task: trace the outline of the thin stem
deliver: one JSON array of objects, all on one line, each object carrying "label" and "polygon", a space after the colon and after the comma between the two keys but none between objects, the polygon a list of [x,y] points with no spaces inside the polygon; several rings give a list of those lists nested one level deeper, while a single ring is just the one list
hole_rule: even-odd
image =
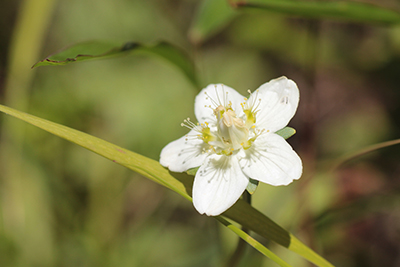
[{"label": "thin stem", "polygon": [[[235,267],[239,265],[240,261],[244,255],[246,247],[246,241],[245,241],[241,238],[239,238],[237,245],[237,246],[234,252],[227,263],[226,267]],[[246,190],[245,190],[242,196],[245,201],[250,204],[251,204],[251,194]],[[248,234],[249,234],[250,230],[242,226],[242,231]]]},{"label": "thin stem", "polygon": [[335,162],[331,168],[331,170],[335,170],[339,168],[349,161],[362,156],[371,152],[373,152],[379,149],[395,145],[400,144],[400,139],[396,139],[394,140],[386,141],[384,142],[368,146],[364,148],[351,153],[346,154],[341,157]]}]

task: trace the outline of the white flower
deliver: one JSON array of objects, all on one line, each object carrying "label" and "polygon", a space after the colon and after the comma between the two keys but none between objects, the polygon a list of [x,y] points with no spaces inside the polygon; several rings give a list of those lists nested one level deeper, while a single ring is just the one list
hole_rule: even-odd
[{"label": "white flower", "polygon": [[295,83],[283,76],[262,85],[247,99],[231,88],[222,84],[210,85],[203,89],[197,96],[195,100],[195,114],[199,123],[195,124],[188,119],[181,125],[191,130],[187,135],[168,144],[161,152],[160,163],[174,172],[183,172],[195,167],[200,167],[195,176],[192,193],[194,206],[200,214],[204,213],[209,216],[217,216],[232,206],[240,197],[248,185],[250,178],[275,186],[287,185],[294,180],[299,179],[302,173],[302,161],[285,140],[275,132],[285,127],[296,112],[299,100],[299,91]]}]

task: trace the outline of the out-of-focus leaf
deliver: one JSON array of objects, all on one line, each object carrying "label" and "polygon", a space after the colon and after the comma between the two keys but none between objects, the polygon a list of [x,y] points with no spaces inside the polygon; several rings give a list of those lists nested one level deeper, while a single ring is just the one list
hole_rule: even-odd
[{"label": "out-of-focus leaf", "polygon": [[[183,182],[174,177],[156,161],[122,148],[99,138],[90,135],[50,121],[1,105],[0,106],[0,111],[29,123],[60,137],[79,145],[102,156],[130,169],[176,192],[185,198],[191,201],[190,192],[191,188]],[[311,262],[319,266],[332,266],[331,264],[302,243],[296,238],[277,224],[243,200],[240,199],[235,205],[222,214],[222,215],[235,221],[252,231],[266,238],[270,239],[287,248],[297,253]],[[252,242],[245,238],[246,242],[253,246]]]},{"label": "out-of-focus leaf", "polygon": [[277,134],[284,138],[285,139],[287,139],[294,135],[296,132],[296,130],[290,127],[286,127],[282,129],[277,131],[276,134]]},{"label": "out-of-focus leaf", "polygon": [[379,6],[379,3],[375,4],[350,1],[318,1],[314,0],[308,1],[278,0],[232,0],[234,6],[241,7],[245,7],[263,9],[284,14],[310,18],[325,19],[336,19],[374,23],[386,23],[393,24],[400,23],[400,13],[397,11]]},{"label": "out-of-focus leaf", "polygon": [[229,5],[228,1],[224,0],[205,0],[201,2],[194,20],[192,25],[189,31],[189,37],[193,43],[199,43],[203,42],[214,34],[220,30],[225,26],[239,13]]},{"label": "out-of-focus leaf", "polygon": [[249,178],[249,182],[246,189],[250,194],[253,194],[256,190],[259,184],[259,181]]},{"label": "out-of-focus leaf", "polygon": [[121,45],[110,42],[102,41],[89,41],[87,42],[79,43],[65,48],[49,56],[33,65],[33,68],[41,66],[51,66],[65,65],[70,63],[97,59],[101,59],[137,53],[144,53],[161,57],[174,65],[183,72],[197,88],[197,81],[194,64],[181,50],[174,46],[165,42],[161,42],[153,45],[147,45],[134,42],[128,42]]},{"label": "out-of-focus leaf", "polygon": [[330,208],[324,211],[320,214],[315,217],[316,227],[319,230],[326,229],[333,226],[337,226],[343,224],[347,224],[352,221],[357,220],[366,216],[373,214],[378,214],[390,211],[397,210],[400,208],[400,197],[399,190],[395,189],[391,191],[388,191],[383,194],[367,195],[369,196],[360,198],[348,203],[337,204]]}]

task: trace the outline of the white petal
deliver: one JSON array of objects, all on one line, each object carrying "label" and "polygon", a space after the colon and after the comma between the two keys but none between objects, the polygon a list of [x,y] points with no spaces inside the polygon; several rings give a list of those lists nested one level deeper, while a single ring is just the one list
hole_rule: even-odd
[{"label": "white petal", "polygon": [[235,90],[225,85],[221,84],[210,84],[205,88],[196,96],[195,103],[195,114],[197,119],[199,123],[207,122],[212,124],[216,122],[216,118],[214,114],[213,115],[213,110],[219,105],[227,106],[230,103],[232,103],[232,107],[238,117],[242,115],[243,113],[240,103],[245,102],[244,97]]},{"label": "white petal", "polygon": [[194,206],[200,214],[204,213],[209,216],[216,216],[222,213],[232,206],[240,197],[248,185],[249,180],[241,170],[236,156],[227,156],[213,155],[206,159],[205,164],[200,167],[195,177],[193,188],[193,202]]},{"label": "white petal", "polygon": [[191,168],[197,167],[201,165],[204,161],[208,154],[204,152],[204,149],[208,148],[208,145],[201,140],[194,137],[199,133],[193,130],[189,132],[189,134],[184,136],[179,139],[172,142],[165,146],[161,152],[160,158],[160,162],[163,166],[168,168],[174,172],[183,172]]},{"label": "white petal", "polygon": [[[257,128],[268,130],[274,132],[285,127],[294,115],[298,106],[299,98],[299,90],[296,84],[291,80],[284,77],[280,77],[262,85],[258,89],[258,93],[254,92],[250,97],[248,101],[251,103],[255,100],[257,104],[259,98],[261,101],[258,108],[259,111],[256,116],[256,124]],[[257,99],[252,99],[256,97]]]},{"label": "white petal", "polygon": [[283,185],[287,185],[293,181],[299,179],[302,173],[302,163],[300,158],[287,142],[279,135],[272,133],[263,134],[257,138],[250,148],[244,151],[243,156],[240,160],[240,165],[244,173],[251,178],[262,182],[276,186]]}]

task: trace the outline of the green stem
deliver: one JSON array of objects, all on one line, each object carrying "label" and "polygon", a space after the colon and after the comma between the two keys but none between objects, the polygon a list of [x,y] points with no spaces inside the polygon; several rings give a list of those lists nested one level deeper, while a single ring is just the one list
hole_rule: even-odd
[{"label": "green stem", "polygon": [[400,144],[400,139],[396,139],[394,140],[386,141],[384,142],[368,146],[355,152],[350,153],[346,154],[341,157],[335,162],[331,168],[331,170],[335,170],[340,168],[342,166],[349,161],[362,156],[371,152],[373,152],[379,149],[391,146]]},{"label": "green stem", "polygon": [[[246,241],[242,240],[244,239],[239,238],[236,249],[230,258],[226,266],[227,267],[235,267],[239,265],[240,261],[244,255],[246,247]],[[250,204],[251,204],[251,194],[246,190],[245,190],[242,196],[245,201]],[[249,233],[249,229],[242,227],[242,231],[248,234]]]}]

